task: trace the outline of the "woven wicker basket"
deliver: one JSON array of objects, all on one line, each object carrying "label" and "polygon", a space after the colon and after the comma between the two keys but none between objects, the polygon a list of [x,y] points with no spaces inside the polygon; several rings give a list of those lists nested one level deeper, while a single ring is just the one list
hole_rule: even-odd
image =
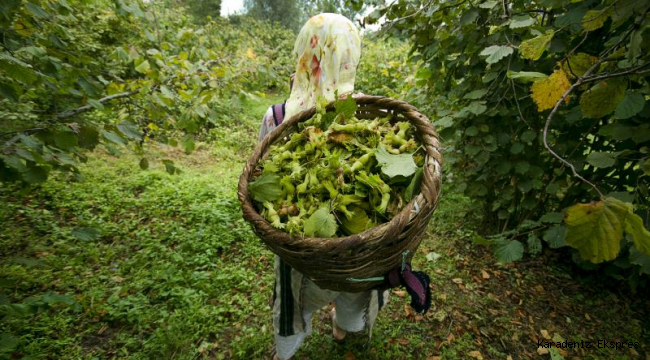
[{"label": "woven wicker basket", "polygon": [[286,120],[269,134],[260,142],[244,167],[238,186],[238,196],[242,204],[244,219],[250,222],[255,232],[271,250],[294,268],[305,275],[322,288],[336,291],[355,292],[366,291],[378,285],[377,281],[358,281],[362,279],[382,276],[401,264],[405,255],[408,262],[422,240],[429,220],[436,206],[441,186],[441,157],[438,136],[430,123],[429,119],[408,103],[385,97],[362,95],[353,96],[358,104],[356,116],[361,119],[372,119],[393,114],[392,122],[401,121],[409,121],[417,128],[416,136],[426,150],[425,165],[420,193],[416,196],[390,221],[360,233],[345,237],[329,238],[314,238],[290,235],[273,227],[256,210],[249,195],[247,187],[257,163],[266,156],[271,145],[288,137],[297,130],[297,124],[311,118],[315,113],[315,108],[304,111]]}]

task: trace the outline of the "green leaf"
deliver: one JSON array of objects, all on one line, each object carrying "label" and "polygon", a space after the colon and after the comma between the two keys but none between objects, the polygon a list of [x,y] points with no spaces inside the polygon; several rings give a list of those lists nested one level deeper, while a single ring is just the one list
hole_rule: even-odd
[{"label": "green leaf", "polygon": [[72,148],[78,145],[78,138],[77,134],[72,131],[64,130],[65,131],[56,132],[54,135],[55,145],[59,148],[63,150],[67,150]]},{"label": "green leaf", "polygon": [[511,55],[513,52],[513,48],[509,46],[501,45],[494,45],[484,49],[480,54],[482,56],[487,56],[486,61],[489,65],[497,62],[507,56]]},{"label": "green leaf", "polygon": [[650,256],[644,254],[638,251],[638,250],[634,245],[630,249],[630,253],[629,257],[630,263],[640,266],[640,273],[650,275]]},{"label": "green leaf", "polygon": [[164,165],[167,172],[168,173],[171,175],[172,175],[179,172],[179,170],[177,169],[172,161],[168,159],[163,159],[162,161]]},{"label": "green leaf", "polygon": [[422,180],[423,176],[423,170],[422,168],[418,168],[409,185],[405,190],[404,201],[409,202],[413,197],[419,193]]},{"label": "green leaf", "polygon": [[375,226],[374,222],[370,219],[364,209],[355,206],[349,209],[354,215],[349,219],[344,216],[338,216],[341,220],[341,226],[343,231],[348,235],[357,234],[369,229],[373,228]]},{"label": "green leaf", "polygon": [[9,100],[14,102],[18,101],[19,94],[16,88],[13,84],[0,83],[0,96],[1,96]]},{"label": "green leaf", "polygon": [[149,60],[145,60],[135,67],[135,70],[139,72],[144,74],[145,73],[150,69],[150,65],[148,61]]},{"label": "green leaf", "polygon": [[135,140],[142,140],[142,137],[141,132],[136,125],[130,122],[126,121],[123,121],[117,125],[118,130],[124,135],[129,138]]},{"label": "green leaf", "polygon": [[477,17],[478,17],[479,13],[476,9],[472,9],[463,13],[463,14],[460,19],[460,23],[463,27],[464,26],[468,25],[474,22]]},{"label": "green leaf", "polygon": [[634,60],[643,54],[642,48],[643,42],[643,29],[638,29],[633,31],[630,37],[629,48],[626,58],[631,61]]},{"label": "green leaf", "polygon": [[482,98],[483,96],[487,94],[488,90],[486,89],[478,89],[480,90],[475,90],[468,93],[462,98],[466,99],[470,99],[474,100]]},{"label": "green leaf", "polygon": [[117,47],[116,50],[118,57],[123,61],[130,61],[130,59],[128,53],[121,47]]},{"label": "green leaf", "polygon": [[480,4],[479,7],[485,9],[490,9],[499,4],[499,1],[495,0],[488,0],[490,1],[486,1]]},{"label": "green leaf", "polygon": [[182,142],[182,146],[186,154],[189,154],[193,152],[195,148],[195,143],[193,138],[189,137],[185,137]]},{"label": "green leaf", "polygon": [[645,123],[634,128],[634,133],[632,136],[632,140],[636,142],[638,144],[644,143],[648,141],[650,141],[650,124]]},{"label": "green leaf", "polygon": [[542,73],[536,72],[516,72],[508,70],[507,75],[507,77],[520,82],[524,83],[533,82],[539,79],[542,79],[548,77],[547,75]]},{"label": "green leaf", "polygon": [[620,202],[626,205],[627,211],[625,223],[625,229],[626,233],[632,235],[634,243],[637,249],[642,253],[650,257],[650,232],[644,227],[643,220],[638,215],[633,212],[633,207],[631,203],[626,203]]},{"label": "green leaf", "polygon": [[449,116],[445,116],[437,120],[433,123],[433,125],[438,127],[445,128],[453,126],[454,122],[453,123],[453,118]]},{"label": "green leaf", "polygon": [[520,137],[520,139],[524,142],[529,143],[533,141],[535,139],[537,135],[535,131],[531,130],[525,130]]},{"label": "green leaf", "polygon": [[580,108],[585,117],[598,118],[603,117],[613,112],[621,102],[625,96],[625,91],[627,85],[625,81],[618,79],[610,79],[600,82],[582,94],[580,101]]},{"label": "green leaf", "polygon": [[527,239],[528,251],[532,254],[539,254],[542,250],[542,244],[540,239],[534,234],[536,233],[530,233]]},{"label": "green leaf", "polygon": [[520,241],[514,240],[509,240],[511,241],[506,241],[500,244],[495,247],[495,253],[498,262],[505,263],[516,261],[520,260],[523,256],[524,248]]},{"label": "green leaf", "polygon": [[545,241],[549,244],[550,248],[554,249],[562,247],[567,245],[565,238],[566,234],[566,227],[562,225],[554,225],[545,232],[543,236],[544,241]]},{"label": "green leaf", "polygon": [[513,143],[510,149],[510,152],[513,154],[517,154],[521,153],[524,149],[524,144],[518,142],[514,142],[516,143]]},{"label": "green leaf", "polygon": [[613,166],[616,162],[616,158],[615,154],[606,152],[591,152],[587,157],[587,162],[593,166],[599,168],[605,168]]},{"label": "green leaf", "polygon": [[92,97],[96,97],[100,95],[103,89],[101,85],[95,81],[89,80],[84,77],[78,77],[77,81],[79,85],[87,95]]},{"label": "green leaf", "polygon": [[72,231],[72,235],[78,239],[84,241],[93,241],[97,240],[101,238],[102,234],[101,230],[91,227],[78,227]]},{"label": "green leaf", "polygon": [[22,173],[23,178],[26,182],[31,183],[41,183],[46,181],[48,176],[48,169],[45,167],[38,166],[30,166],[26,172]]},{"label": "green leaf", "polygon": [[484,102],[478,101],[473,101],[471,104],[464,108],[464,109],[474,114],[475,115],[479,115],[485,112],[487,109],[486,105],[484,105]]},{"label": "green leaf", "polygon": [[523,41],[520,45],[519,48],[520,53],[523,58],[536,61],[541,57],[547,46],[553,38],[555,33],[553,30],[547,30],[545,34],[539,35],[537,37]]},{"label": "green leaf", "polygon": [[605,9],[599,10],[590,10],[586,12],[581,22],[583,28],[587,31],[593,31],[598,29],[602,27],[607,19],[610,15],[608,10],[609,6],[606,11]]},{"label": "green leaf", "polygon": [[254,181],[248,184],[248,190],[251,196],[257,202],[274,201],[282,197],[282,188],[280,184],[280,178],[278,175],[271,173],[264,173]]},{"label": "green leaf", "polygon": [[622,125],[624,124],[614,122],[603,126],[599,129],[598,134],[609,137],[619,141],[623,141],[628,139],[632,137],[635,133],[634,128],[630,126]]},{"label": "green leaf", "polygon": [[526,14],[522,15],[516,15],[512,17],[508,26],[512,29],[522,28],[530,26],[534,24],[535,20],[528,15]]},{"label": "green leaf", "polygon": [[559,212],[551,212],[544,214],[540,219],[541,222],[550,223],[561,223],[563,218],[563,214]]},{"label": "green leaf", "polygon": [[645,102],[645,98],[642,94],[634,92],[627,91],[622,101],[618,105],[615,113],[615,117],[619,119],[626,119],[631,117],[637,114],[644,108]]},{"label": "green leaf", "polygon": [[37,5],[33,3],[29,2],[27,2],[25,6],[26,6],[27,10],[35,16],[37,17],[44,18],[48,17],[48,13],[44,11],[44,9]]},{"label": "green leaf", "polygon": [[104,110],[104,106],[103,105],[100,101],[93,99],[88,99],[87,101],[89,105],[90,105],[95,108],[99,110]]},{"label": "green leaf", "polygon": [[626,204],[614,198],[609,197],[603,200],[586,204],[577,204],[567,209],[565,222],[567,227],[566,240],[568,245],[578,249],[582,258],[593,263],[598,263],[615,259],[619,252],[626,218],[629,211]]},{"label": "green leaf", "polygon": [[102,135],[105,139],[118,145],[126,145],[127,141],[114,132],[109,130],[102,129],[101,132]]},{"label": "green leaf", "polygon": [[357,105],[355,100],[350,95],[344,100],[340,100],[335,102],[334,106],[335,108],[336,114],[344,119],[351,119],[355,114],[357,109]]},{"label": "green leaf", "polygon": [[515,167],[515,172],[519,173],[520,174],[525,174],[530,168],[530,164],[526,161],[521,161],[517,163]]},{"label": "green leaf", "polygon": [[142,158],[139,162],[139,167],[143,170],[147,170],[149,167],[149,163],[147,159],[146,158]]},{"label": "green leaf", "polygon": [[477,127],[475,126],[471,126],[466,129],[465,130],[465,134],[468,136],[474,136],[478,135],[479,131]]},{"label": "green leaf", "polygon": [[[565,360],[565,359],[560,353],[558,349],[554,347],[550,347],[548,350],[551,357],[551,360]],[[556,341],[556,343],[560,343],[563,341]]]},{"label": "green leaf", "polygon": [[433,74],[433,72],[428,68],[420,68],[416,73],[415,78],[418,79],[428,80]]},{"label": "green leaf", "polygon": [[304,223],[304,230],[306,235],[313,237],[327,238],[335,235],[337,228],[335,217],[332,215],[327,207],[321,207],[312,214]]},{"label": "green leaf", "polygon": [[80,128],[78,139],[78,145],[83,148],[90,150],[94,149],[99,142],[99,133],[94,126],[83,125]]},{"label": "green leaf", "polygon": [[27,169],[25,164],[23,160],[22,161],[20,157],[13,155],[15,156],[9,155],[4,155],[0,154],[0,159],[9,167],[21,172],[26,170]]},{"label": "green leaf", "polygon": [[376,159],[381,167],[384,174],[391,178],[400,175],[406,177],[413,175],[418,169],[418,168],[413,159],[412,154],[404,153],[396,155],[388,153],[384,147],[380,146],[375,154]]}]

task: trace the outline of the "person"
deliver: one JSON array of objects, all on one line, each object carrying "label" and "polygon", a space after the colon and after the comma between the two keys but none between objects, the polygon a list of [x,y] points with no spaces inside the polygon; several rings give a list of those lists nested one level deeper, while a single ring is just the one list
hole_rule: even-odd
[{"label": "person", "polygon": [[[350,20],[338,14],[324,13],[310,18],[300,31],[294,46],[294,56],[298,59],[289,98],[284,104],[277,104],[270,107],[264,116],[260,129],[259,140],[261,140],[285,119],[316,105],[316,100],[322,97],[328,101],[334,101],[336,94],[344,96],[353,92],[356,72],[360,59],[361,42],[358,30]],[[292,358],[305,338],[312,332],[312,314],[333,301],[335,306],[330,315],[332,322],[332,334],[336,342],[342,341],[348,332],[359,332],[367,329],[370,336],[378,312],[387,305],[389,298],[389,290],[371,290],[359,293],[338,292],[320,288],[308,278],[284,262],[279,256],[275,255],[275,279],[273,298],[273,322],[275,341],[273,360],[286,360]]]}]

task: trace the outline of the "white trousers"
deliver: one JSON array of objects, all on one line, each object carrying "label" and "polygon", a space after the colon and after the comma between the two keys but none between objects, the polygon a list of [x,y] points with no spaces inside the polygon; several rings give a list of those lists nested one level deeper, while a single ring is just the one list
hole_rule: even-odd
[{"label": "white trousers", "polygon": [[[389,296],[388,291],[380,292],[376,290],[371,290],[359,293],[338,292],[319,288],[316,284],[293,269],[287,273],[286,263],[284,266],[285,286],[293,282],[293,288],[290,294],[282,294],[283,287],[279,278],[283,276],[279,269],[281,268],[280,259],[276,255],[276,284],[273,309],[274,313],[274,323],[277,356],[283,360],[291,358],[296,352],[304,340],[312,331],[312,316],[314,312],[327,306],[330,302],[334,301],[336,310],[336,323],[338,327],[348,332],[358,332],[368,328],[370,336],[377,312],[387,304]],[[294,309],[283,309],[288,313],[302,314],[302,326],[292,326],[292,335],[281,336],[280,325],[283,321],[281,313],[283,308],[281,303],[287,296],[291,296]],[[286,279],[288,273],[294,279]],[[300,281],[291,281],[299,277]]]}]

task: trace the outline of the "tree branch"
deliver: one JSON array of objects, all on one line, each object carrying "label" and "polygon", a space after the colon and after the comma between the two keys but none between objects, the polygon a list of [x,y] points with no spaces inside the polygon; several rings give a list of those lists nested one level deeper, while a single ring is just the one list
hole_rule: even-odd
[{"label": "tree branch", "polygon": [[[85,105],[78,108],[64,111],[54,116],[46,121],[46,123],[49,123],[80,114],[94,109],[93,105]],[[104,97],[98,100],[101,104],[120,98],[129,97],[139,92],[141,90],[131,90],[133,91],[124,92]]]}]

